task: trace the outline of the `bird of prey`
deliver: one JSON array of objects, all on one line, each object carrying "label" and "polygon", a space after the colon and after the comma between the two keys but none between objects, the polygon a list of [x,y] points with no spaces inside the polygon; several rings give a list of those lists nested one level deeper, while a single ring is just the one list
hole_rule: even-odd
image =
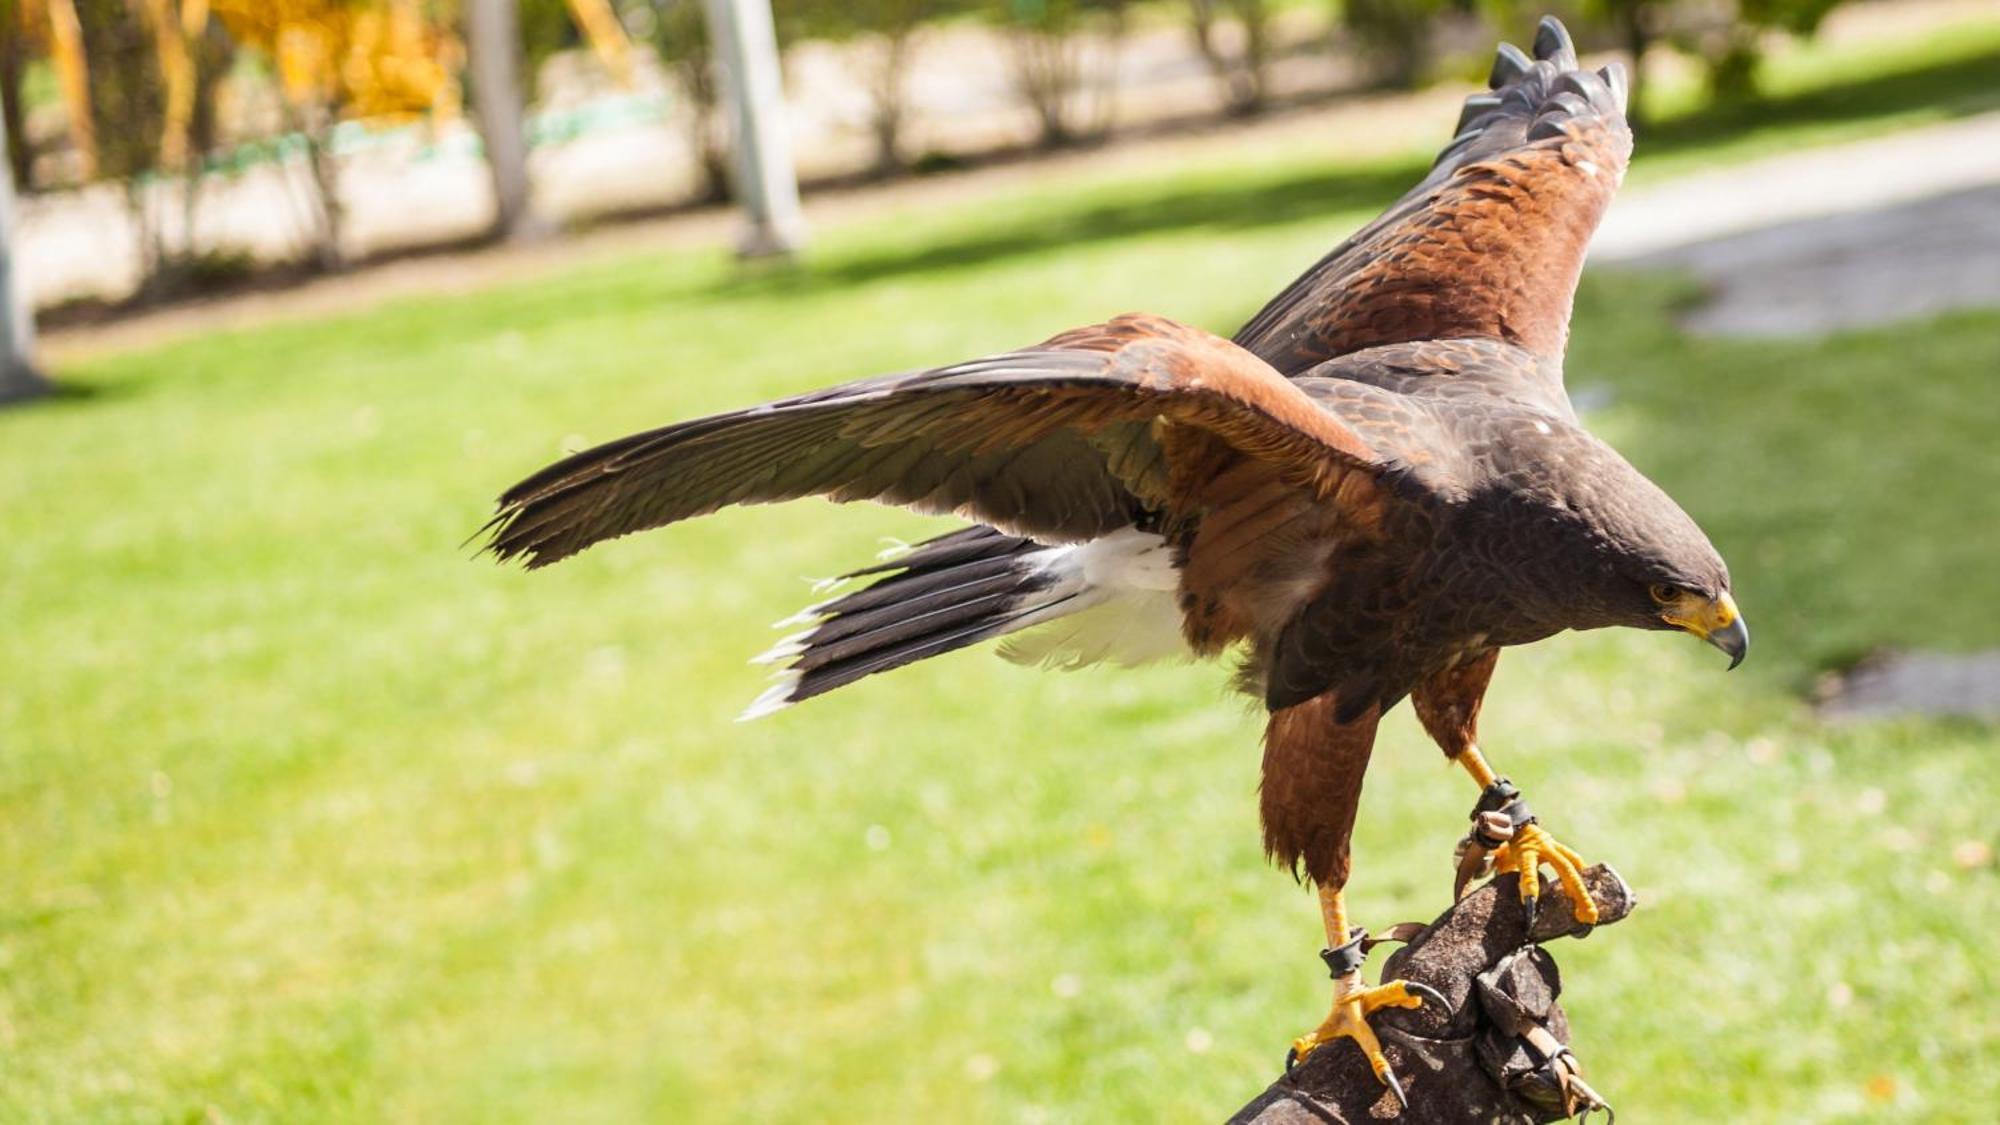
[{"label": "bird of prey", "polygon": [[1477,746],[1477,715],[1499,651],[1566,631],[1615,626],[1694,633],[1740,662],[1749,643],[1722,558],[1682,508],[1578,422],[1561,381],[1568,318],[1587,244],[1624,174],[1631,147],[1621,70],[1581,68],[1562,24],[1544,18],[1530,54],[1502,45],[1486,91],[1468,98],[1455,135],[1418,186],[1284,290],[1230,340],[1157,316],[1129,313],[1034,346],[931,370],[871,379],[625,437],[551,465],[506,491],[489,529],[495,555],[543,567],[604,540],[740,505],[807,497],[873,501],[978,521],[848,576],[874,583],[807,608],[800,631],[764,658],[786,666],[750,718],[904,665],[998,636],[1014,658],[1068,666],[1175,653],[1244,655],[1242,682],[1268,706],[1259,805],[1267,854],[1317,885],[1335,986],[1329,1017],[1292,1045],[1298,1057],[1338,1037],[1355,1039],[1381,1080],[1401,1093],[1367,1021],[1374,1009],[1425,1002],[1405,981],[1367,987],[1359,974],[1365,932],[1349,925],[1343,898],[1358,797],[1381,716],[1407,697],[1425,729],[1480,789],[1469,852],[1496,870],[1515,871],[1531,904],[1549,867],[1584,921],[1594,921],[1577,854],[1542,827]]}]

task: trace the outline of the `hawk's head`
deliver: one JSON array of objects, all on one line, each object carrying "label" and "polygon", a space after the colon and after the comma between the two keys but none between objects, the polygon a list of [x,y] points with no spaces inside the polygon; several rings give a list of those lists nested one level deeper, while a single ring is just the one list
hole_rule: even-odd
[{"label": "hawk's head", "polygon": [[1732,669],[1742,662],[1749,648],[1749,634],[1745,623],[1729,591],[1725,588],[1710,593],[1698,588],[1672,583],[1654,583],[1648,585],[1648,596],[1653,604],[1651,620],[1659,622],[1658,627],[1678,629],[1692,633],[1730,656]]},{"label": "hawk's head", "polygon": [[1749,646],[1749,632],[1731,594],[1728,568],[1701,528],[1664,492],[1613,453],[1614,461],[1596,467],[1569,497],[1572,513],[1584,523],[1599,565],[1591,569],[1598,575],[1589,599],[1611,624],[1689,632],[1729,655],[1732,669],[1742,662]]}]

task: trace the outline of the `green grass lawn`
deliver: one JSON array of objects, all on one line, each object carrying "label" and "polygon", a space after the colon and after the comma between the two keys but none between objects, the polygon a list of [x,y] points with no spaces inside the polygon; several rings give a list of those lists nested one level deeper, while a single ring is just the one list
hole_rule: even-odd
[{"label": "green grass lawn", "polygon": [[[1047,675],[962,652],[746,727],[729,721],[760,685],[744,662],[821,576],[941,525],[891,511],[810,504],[746,511],[609,546],[535,576],[496,568],[458,548],[498,489],[572,445],[832,381],[996,351],[1132,307],[1225,329],[1403,184],[1408,168],[1344,169],[1301,154],[1240,170],[1175,170],[826,233],[808,272],[741,278],[716,256],[624,261],[531,286],[199,340],[62,371],[72,394],[0,420],[0,1119],[37,1121],[584,1120],[1217,1120],[1275,1075],[1287,1040],[1325,1012],[1314,903],[1259,858],[1254,799],[1260,720],[1213,666]],[[1670,324],[1688,289],[1670,279],[1595,276],[1580,300],[1570,382],[1611,393],[1594,423],[1697,513],[1731,561],[1758,650],[1738,673],[1686,637],[1592,634],[1561,638],[1504,660],[1486,722],[1489,750],[1570,843],[1619,867],[1644,898],[1630,922],[1560,951],[1590,1076],[1635,1121],[1987,1120],[2000,1094],[1994,1005],[2000,877],[1951,853],[1995,834],[2000,733],[1937,721],[1823,727],[1799,701],[1821,671],[1880,644],[1999,645],[1997,312],[1800,344],[1690,340]],[[1402,716],[1387,723],[1364,808],[1351,901],[1370,926],[1442,909],[1471,789]]]}]

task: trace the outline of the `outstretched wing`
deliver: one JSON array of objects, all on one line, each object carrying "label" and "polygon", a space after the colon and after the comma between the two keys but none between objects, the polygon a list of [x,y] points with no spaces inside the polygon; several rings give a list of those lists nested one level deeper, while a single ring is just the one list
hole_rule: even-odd
[{"label": "outstretched wing", "polygon": [[819,494],[839,501],[874,500],[931,512],[954,512],[1047,541],[1100,536],[1148,515],[1196,515],[1218,452],[1268,468],[1272,477],[1305,494],[1337,498],[1347,476],[1378,472],[1377,457],[1360,437],[1261,361],[1225,340],[1162,318],[1132,315],[1056,337],[1038,347],[930,371],[857,382],[765,405],[633,435],[568,458],[509,489],[490,528],[493,553],[537,567],[569,556],[596,542],[715,511],[725,505],[773,502]]},{"label": "outstretched wing", "polygon": [[1505,340],[1543,357],[1559,358],[1565,346],[1571,303],[1588,242],[1623,177],[1631,150],[1623,72],[1613,65],[1593,72],[1579,69],[1572,42],[1560,22],[1544,16],[1533,45],[1534,59],[1503,43],[1485,93],[1467,98],[1456,135],[1423,181],[1382,216],[1330,253],[1271,302],[1235,336],[1235,341],[1291,377],[1328,358],[1379,345],[1438,339],[1484,337]]}]

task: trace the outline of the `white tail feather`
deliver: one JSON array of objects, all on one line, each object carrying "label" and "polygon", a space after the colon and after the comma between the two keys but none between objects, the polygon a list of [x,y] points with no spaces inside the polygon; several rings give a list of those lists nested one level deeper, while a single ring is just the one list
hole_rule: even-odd
[{"label": "white tail feather", "polygon": [[807,629],[784,637],[768,649],[749,660],[752,665],[765,665],[781,663],[804,652],[807,646],[807,640],[815,630]]},{"label": "white tail feather", "polygon": [[1018,663],[1072,669],[1106,661],[1123,666],[1188,655],[1177,604],[1178,574],[1172,550],[1161,536],[1126,528],[1085,544],[1050,549],[1041,565],[1063,572],[1063,578],[1039,597],[1058,598],[1081,594],[1061,606],[1061,611],[1026,622],[1021,628],[1044,627],[1010,637],[999,647],[1002,658]]},{"label": "white tail feather", "polygon": [[[1015,555],[1012,572],[1021,579],[1018,589],[992,608],[992,616],[953,626],[965,638],[1013,634],[1001,644],[1001,656],[1012,661],[1067,669],[1102,662],[1130,665],[1190,654],[1182,634],[1178,598],[1179,573],[1173,550],[1159,535],[1128,528],[1086,543],[1041,548]],[[778,624],[812,626],[782,639],[752,661],[761,664],[784,663],[810,650],[827,602],[820,602]],[[805,678],[798,670],[787,670],[739,716],[740,722],[760,718],[791,705]],[[951,634],[939,633],[932,653],[957,647]],[[843,581],[835,578],[814,585],[820,594]],[[922,657],[907,656],[888,667]],[[898,544],[890,553],[909,549]]]},{"label": "white tail feather", "polygon": [[787,670],[778,674],[771,685],[752,702],[737,718],[737,722],[749,722],[766,716],[791,706],[793,701],[790,697],[800,681],[799,672]]},{"label": "white tail feather", "polygon": [[1173,595],[1156,591],[1141,591],[1111,597],[1083,611],[1003,640],[997,652],[1009,662],[1068,671],[1103,662],[1125,667],[1191,655],[1180,629],[1180,617]]}]

